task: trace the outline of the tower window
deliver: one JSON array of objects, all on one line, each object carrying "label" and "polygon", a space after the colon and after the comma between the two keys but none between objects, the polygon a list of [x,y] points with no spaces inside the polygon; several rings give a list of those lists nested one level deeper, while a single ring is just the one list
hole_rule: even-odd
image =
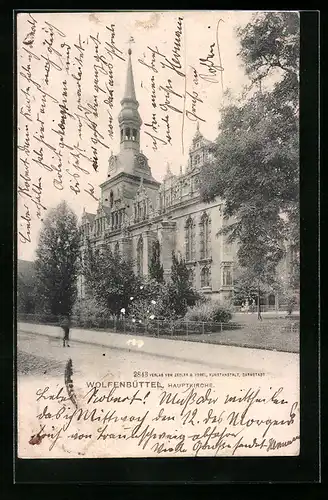
[{"label": "tower window", "polygon": [[203,259],[210,258],[210,251],[211,229],[211,223],[210,219],[206,213],[204,213],[201,218],[200,227],[200,258]]},{"label": "tower window", "polygon": [[142,235],[141,235],[138,240],[137,247],[137,272],[139,276],[142,276],[143,274],[143,240]]},{"label": "tower window", "polygon": [[130,129],[129,127],[125,129],[125,140],[129,140],[130,138]]},{"label": "tower window", "polygon": [[123,141],[123,133],[124,135],[123,129],[121,129],[121,141]]},{"label": "tower window", "polygon": [[195,228],[194,223],[191,217],[190,216],[187,220],[185,228],[186,244],[186,262],[194,260],[195,256]]},{"label": "tower window", "polygon": [[133,129],[132,138],[133,141],[137,141],[137,130],[135,129]]},{"label": "tower window", "polygon": [[114,202],[113,197],[114,199],[113,191],[111,191],[110,194],[110,206],[112,209],[113,205],[113,200]]}]

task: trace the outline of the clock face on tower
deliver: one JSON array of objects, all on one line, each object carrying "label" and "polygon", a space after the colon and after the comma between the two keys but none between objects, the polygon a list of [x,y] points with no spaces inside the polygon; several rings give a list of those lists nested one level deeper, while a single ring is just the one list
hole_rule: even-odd
[{"label": "clock face on tower", "polygon": [[135,156],[136,162],[138,166],[143,168],[147,167],[147,158],[141,153],[140,153]]},{"label": "clock face on tower", "polygon": [[116,165],[116,157],[114,155],[110,155],[112,156],[109,159],[109,171],[115,171]]}]

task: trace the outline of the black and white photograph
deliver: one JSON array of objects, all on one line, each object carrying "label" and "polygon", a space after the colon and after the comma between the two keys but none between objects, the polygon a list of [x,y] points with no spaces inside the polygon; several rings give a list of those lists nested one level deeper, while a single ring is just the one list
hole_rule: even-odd
[{"label": "black and white photograph", "polygon": [[22,459],[228,457],[298,456],[302,445],[300,429],[300,363],[299,356],[300,308],[299,109],[300,13],[293,11],[121,11],[109,12],[21,12],[17,14],[17,428],[18,457]]}]

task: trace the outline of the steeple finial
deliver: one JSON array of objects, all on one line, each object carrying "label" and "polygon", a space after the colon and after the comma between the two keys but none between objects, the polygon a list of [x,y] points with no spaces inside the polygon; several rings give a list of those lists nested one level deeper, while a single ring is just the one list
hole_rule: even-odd
[{"label": "steeple finial", "polygon": [[[124,95],[123,99],[127,99],[131,100],[136,101],[136,98],[133,73],[132,68],[131,56],[132,52],[131,48],[130,47],[128,50],[128,57],[129,55],[126,83]],[[130,43],[132,43],[130,38],[129,44]]]}]

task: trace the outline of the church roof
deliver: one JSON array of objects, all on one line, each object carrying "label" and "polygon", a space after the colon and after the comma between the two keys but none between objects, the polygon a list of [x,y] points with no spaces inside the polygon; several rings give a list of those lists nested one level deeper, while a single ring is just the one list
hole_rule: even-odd
[{"label": "church roof", "polygon": [[93,222],[95,218],[95,214],[90,213],[86,212],[84,212],[83,217],[85,217],[89,223],[93,223]]}]

